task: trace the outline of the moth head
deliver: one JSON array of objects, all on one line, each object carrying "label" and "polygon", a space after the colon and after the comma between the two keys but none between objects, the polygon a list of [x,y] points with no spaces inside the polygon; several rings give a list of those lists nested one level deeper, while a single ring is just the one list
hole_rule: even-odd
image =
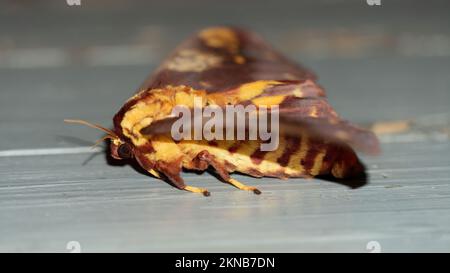
[{"label": "moth head", "polygon": [[115,159],[127,159],[132,158],[134,154],[132,145],[118,138],[114,139],[111,139],[110,148],[110,152],[111,156]]},{"label": "moth head", "polygon": [[99,144],[107,139],[111,139],[110,146],[111,156],[116,159],[127,159],[133,157],[133,146],[128,143],[120,138],[116,133],[111,130],[96,124],[91,123],[83,120],[75,120],[65,119],[64,121],[68,123],[73,123],[82,124],[93,128],[98,129],[106,133],[107,134],[96,142],[93,147],[97,146]]}]

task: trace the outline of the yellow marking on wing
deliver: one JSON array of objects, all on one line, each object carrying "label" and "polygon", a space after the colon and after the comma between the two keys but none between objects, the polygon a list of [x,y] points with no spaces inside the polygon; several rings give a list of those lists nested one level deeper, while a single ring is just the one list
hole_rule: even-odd
[{"label": "yellow marking on wing", "polygon": [[288,165],[286,167],[286,173],[289,174],[298,174],[298,173],[302,174],[305,172],[304,167],[301,163],[301,160],[305,158],[308,151],[308,144],[309,140],[307,136],[302,134],[300,147],[295,152],[291,154]]},{"label": "yellow marking on wing", "polygon": [[318,117],[318,111],[316,106],[312,106],[311,109],[310,113],[309,114],[310,117]]},{"label": "yellow marking on wing", "polygon": [[350,136],[347,132],[342,130],[339,130],[335,132],[335,136],[339,139],[343,141],[349,140]]},{"label": "yellow marking on wing", "polygon": [[177,52],[175,56],[165,63],[166,69],[181,72],[200,72],[218,66],[223,62],[223,58],[219,55],[207,53],[196,50],[189,49],[185,49]]},{"label": "yellow marking on wing", "polygon": [[331,172],[334,177],[339,178],[344,178],[345,174],[345,164],[343,162],[339,161],[337,162],[335,162],[332,168]]},{"label": "yellow marking on wing", "polygon": [[202,91],[196,91],[192,90],[194,91],[188,93],[186,92],[177,92],[175,95],[175,105],[181,105],[186,106],[190,108],[194,108],[194,99],[196,98],[201,99],[202,106],[203,108],[206,104],[207,100],[206,99],[206,92]]},{"label": "yellow marking on wing", "polygon": [[[197,153],[203,150],[206,150],[215,157],[217,161],[223,164],[226,161],[236,166],[238,171],[244,172],[251,167],[257,166],[251,161],[250,156],[255,150],[259,148],[259,143],[256,141],[250,141],[242,142],[237,151],[231,154],[227,149],[234,145],[235,141],[218,141],[218,146],[209,146],[204,142],[191,142],[189,146],[185,147],[184,151],[188,150],[192,153]],[[184,147],[184,141],[183,144]]]},{"label": "yellow marking on wing", "polygon": [[212,155],[213,155],[218,162],[222,164],[226,162],[230,163],[236,167],[236,171],[243,173],[248,173],[249,170],[255,170],[260,172],[263,174],[270,174],[277,173],[290,175],[299,175],[303,174],[302,167],[300,163],[301,158],[305,156],[307,151],[307,144],[305,143],[295,152],[292,155],[294,158],[286,168],[281,166],[277,161],[287,147],[287,144],[283,136],[280,140],[280,147],[276,150],[265,154],[262,160],[259,164],[255,164],[250,157],[256,150],[260,148],[260,141],[252,141],[242,142],[237,151],[233,153],[228,152],[228,148],[234,145],[235,141],[217,141],[218,146],[209,146],[207,141],[183,141],[179,142],[179,146],[185,157],[183,161],[184,166],[189,166],[190,161],[200,152],[206,150]]},{"label": "yellow marking on wing", "polygon": [[279,147],[274,151],[272,151],[265,154],[263,159],[259,165],[255,165],[260,172],[264,173],[282,171],[283,167],[281,167],[277,160],[283,155],[284,151],[287,147],[286,146],[286,141],[284,137],[280,137]]},{"label": "yellow marking on wing", "polygon": [[243,64],[247,61],[246,60],[244,57],[240,55],[236,55],[234,58],[234,62],[238,64]]},{"label": "yellow marking on wing", "polygon": [[137,147],[146,143],[145,138],[141,135],[140,130],[145,127],[151,124],[152,121],[159,119],[166,116],[170,114],[172,109],[172,104],[168,103],[152,102],[154,103],[147,103],[144,101],[140,101],[131,108],[125,113],[121,123],[124,135],[130,138]]},{"label": "yellow marking on wing", "polygon": [[161,112],[161,105],[158,103],[151,104],[149,105],[144,102],[146,101],[140,101],[137,103],[125,113],[123,118],[121,122],[121,126],[123,130],[123,134],[132,140],[137,147],[146,143],[145,139],[140,135],[140,129],[148,125],[152,122],[153,118],[150,116],[155,115],[152,113]]},{"label": "yellow marking on wing", "polygon": [[238,96],[241,102],[242,101],[249,100],[261,94],[264,90],[266,88],[270,85],[275,85],[280,83],[276,81],[268,81],[260,80],[262,81],[257,81],[241,85],[238,90]]},{"label": "yellow marking on wing", "polygon": [[242,142],[238,149],[235,153],[249,156],[259,148],[259,143],[256,141],[244,141],[246,142]]},{"label": "yellow marking on wing", "polygon": [[236,143],[236,141],[230,140],[219,140],[217,141],[218,145],[217,148],[219,149],[223,149],[228,151],[228,149]]},{"label": "yellow marking on wing", "polygon": [[283,167],[276,161],[283,153],[286,146],[286,142],[284,138],[281,137],[279,147],[277,150],[265,153],[263,159],[258,164],[253,162],[251,156],[256,150],[260,148],[261,143],[257,141],[250,141],[243,143],[235,153],[233,153],[231,158],[227,160],[237,167],[237,171],[246,173],[245,172],[250,169],[254,169],[264,174],[269,173],[284,172]]},{"label": "yellow marking on wing", "polygon": [[314,176],[318,175],[322,167],[323,159],[325,155],[326,151],[325,147],[324,149],[323,147],[315,157],[314,159],[314,163],[310,171],[310,173],[313,177]]},{"label": "yellow marking on wing", "polygon": [[166,162],[171,162],[176,160],[183,156],[183,154],[179,146],[174,142],[170,136],[157,135],[151,138],[151,142],[155,152],[148,154],[147,155],[150,160],[155,161],[160,160]]},{"label": "yellow marking on wing", "polygon": [[299,97],[300,98],[304,97],[304,93],[302,91],[300,87],[295,88],[292,92],[293,93],[295,97]]},{"label": "yellow marking on wing", "polygon": [[212,93],[207,95],[208,103],[212,105],[220,105],[222,106],[228,104],[237,104],[243,101],[250,100],[262,94],[265,89],[266,88],[271,85],[276,85],[282,83],[275,81],[270,81],[260,80],[262,81],[257,81],[244,84],[235,89],[229,91],[216,93]]},{"label": "yellow marking on wing", "polygon": [[213,27],[202,30],[199,34],[200,39],[202,39],[204,43],[208,46],[215,48],[224,48],[231,53],[236,53],[239,48],[239,40],[236,34],[232,29],[225,27]]},{"label": "yellow marking on wing", "polygon": [[216,141],[218,145],[214,146],[209,145],[207,141],[203,140],[198,141],[192,140],[181,140],[178,144],[182,152],[185,156],[183,159],[183,166],[189,166],[191,162],[197,155],[199,153],[205,150],[207,150],[210,154],[214,156],[219,163],[224,164],[226,161],[234,165],[234,159],[233,155],[227,150],[234,145],[235,141],[225,141],[227,140],[220,141]]},{"label": "yellow marking on wing", "polygon": [[149,126],[153,121],[162,119],[170,115],[174,106],[177,105],[184,105],[188,107],[193,107],[195,98],[201,98],[202,107],[206,105],[206,92],[202,90],[197,90],[184,86],[168,86],[163,89],[157,89],[151,90],[151,94],[144,99],[140,100],[135,104],[125,113],[121,122],[121,126],[123,130],[123,134],[132,140],[137,147],[146,143],[145,138],[140,132],[142,128]]},{"label": "yellow marking on wing", "polygon": [[252,100],[253,104],[257,105],[258,106],[270,106],[277,105],[281,104],[286,97],[287,96],[281,95],[277,95],[279,96],[269,96],[259,97]]}]

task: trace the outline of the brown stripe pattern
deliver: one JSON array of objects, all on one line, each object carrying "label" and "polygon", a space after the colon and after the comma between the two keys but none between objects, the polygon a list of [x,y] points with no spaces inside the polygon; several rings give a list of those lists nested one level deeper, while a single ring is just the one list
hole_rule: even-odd
[{"label": "brown stripe pattern", "polygon": [[291,155],[295,153],[300,147],[301,141],[301,137],[296,138],[290,137],[286,137],[286,146],[284,151],[282,155],[277,159],[277,163],[279,163],[282,167],[286,167],[288,164],[290,160]]},{"label": "brown stripe pattern", "polygon": [[308,146],[308,150],[304,159],[301,159],[301,164],[303,165],[305,172],[310,174],[313,167],[315,163],[316,156],[320,153],[322,147],[323,148],[325,143],[316,141],[312,141]]},{"label": "brown stripe pattern", "polygon": [[255,151],[250,155],[250,158],[253,164],[257,165],[261,164],[261,163],[264,158],[264,156],[269,152],[267,151],[261,151],[260,144]]},{"label": "brown stripe pattern", "polygon": [[232,144],[234,145],[231,145],[228,149],[228,150],[230,153],[234,153],[238,151],[238,150],[241,145],[241,141],[237,141]]}]

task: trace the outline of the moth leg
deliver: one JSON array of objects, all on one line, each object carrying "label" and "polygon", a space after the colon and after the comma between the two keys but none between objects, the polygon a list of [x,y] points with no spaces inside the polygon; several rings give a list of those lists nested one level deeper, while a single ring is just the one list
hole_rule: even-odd
[{"label": "moth leg", "polygon": [[158,178],[161,178],[160,174],[155,170],[153,169],[148,170],[149,173]]},{"label": "moth leg", "polygon": [[241,190],[252,191],[256,194],[261,194],[261,191],[255,187],[251,186],[248,186],[230,177],[227,181],[229,183],[237,188]]},{"label": "moth leg", "polygon": [[210,196],[210,192],[206,189],[204,188],[200,188],[192,186],[185,185],[183,178],[180,176],[181,170],[181,166],[177,166],[180,164],[170,163],[169,163],[158,161],[157,165],[157,169],[163,173],[167,178],[171,182],[178,188],[182,190],[184,190],[195,193],[200,193],[204,195],[205,196]]},{"label": "moth leg", "polygon": [[142,168],[146,170],[152,175],[157,178],[160,178],[161,180],[161,176],[159,172],[154,168],[155,166],[144,156],[146,155],[139,152],[138,151],[135,155],[137,161]]},{"label": "moth leg", "polygon": [[212,155],[208,153],[205,149],[205,151],[203,151],[198,154],[198,158],[199,158],[205,161],[214,168],[221,179],[230,184],[241,190],[252,191],[256,194],[261,194],[261,191],[255,187],[251,186],[248,186],[230,177],[230,176],[228,172],[223,165],[216,161]]},{"label": "moth leg", "polygon": [[204,195],[205,196],[210,196],[210,192],[207,189],[201,188],[190,186],[184,186],[184,188],[183,189],[190,192],[196,193],[200,193]]}]

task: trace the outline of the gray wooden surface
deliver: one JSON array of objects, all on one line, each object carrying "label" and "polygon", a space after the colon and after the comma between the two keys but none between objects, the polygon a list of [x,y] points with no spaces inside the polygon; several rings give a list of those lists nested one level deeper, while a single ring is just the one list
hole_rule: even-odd
[{"label": "gray wooden surface", "polygon": [[[226,2],[205,6],[203,1],[194,1],[188,5],[183,1],[173,1],[127,4],[110,1],[82,2],[82,7],[66,7],[63,1],[35,1],[31,3],[0,2],[0,251],[67,252],[67,242],[79,241],[82,251],[188,251],[303,252],[307,251],[368,252],[367,243],[377,241],[384,252],[409,251],[450,251],[450,144],[449,140],[450,54],[449,5],[444,1],[408,1],[408,6],[401,1],[383,1],[382,7],[369,7],[362,1],[286,1],[282,6],[273,1],[263,6],[247,0],[238,8]],[[235,176],[241,180],[259,187],[264,193],[259,196],[241,191],[218,181],[210,175],[185,174],[185,180],[195,186],[206,186],[212,193],[210,199],[177,190],[166,184],[141,173],[131,166],[109,165],[101,149],[91,150],[87,148],[101,135],[93,129],[62,123],[63,118],[80,118],[110,126],[112,116],[147,75],[178,41],[201,26],[228,23],[248,26],[258,31],[283,52],[313,69],[320,77],[320,82],[328,91],[331,103],[346,118],[365,125],[382,120],[410,119],[414,125],[404,133],[381,136],[383,154],[378,157],[364,157],[369,177],[366,185],[356,188],[328,181],[295,179],[286,181]]]}]

